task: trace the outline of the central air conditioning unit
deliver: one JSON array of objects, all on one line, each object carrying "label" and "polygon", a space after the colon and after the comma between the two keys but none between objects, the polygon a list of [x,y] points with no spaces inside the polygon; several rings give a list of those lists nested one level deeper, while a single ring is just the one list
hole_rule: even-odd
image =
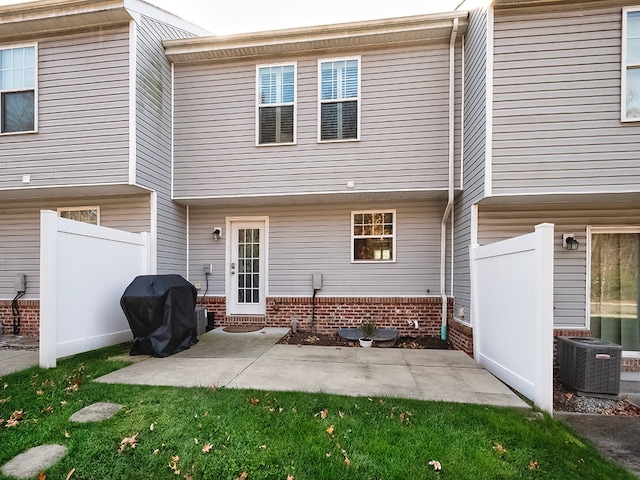
[{"label": "central air conditioning unit", "polygon": [[207,309],[202,306],[196,306],[195,310],[196,324],[197,335],[201,335],[206,332],[207,322]]},{"label": "central air conditioning unit", "polygon": [[557,337],[557,357],[559,365],[559,374],[558,379],[564,384],[580,393],[591,394],[618,395],[620,387],[620,371],[622,346],[596,338],[574,337]]}]

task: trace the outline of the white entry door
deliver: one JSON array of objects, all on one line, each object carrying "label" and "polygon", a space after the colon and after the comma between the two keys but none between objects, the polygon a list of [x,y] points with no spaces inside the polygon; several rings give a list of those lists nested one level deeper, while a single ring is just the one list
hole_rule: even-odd
[{"label": "white entry door", "polygon": [[227,271],[228,273],[227,284],[229,288],[227,296],[227,308],[229,314],[244,315],[264,315],[266,311],[266,279],[267,275],[266,268],[266,220],[252,221],[235,220],[230,222],[230,239]]}]

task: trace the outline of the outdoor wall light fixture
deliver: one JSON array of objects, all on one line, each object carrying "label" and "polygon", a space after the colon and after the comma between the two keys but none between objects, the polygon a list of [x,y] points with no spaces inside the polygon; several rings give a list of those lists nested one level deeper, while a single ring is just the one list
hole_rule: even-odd
[{"label": "outdoor wall light fixture", "polygon": [[563,247],[568,250],[578,250],[579,244],[575,237],[575,234],[563,234],[562,240],[563,242]]},{"label": "outdoor wall light fixture", "polygon": [[213,229],[212,236],[213,240],[219,240],[221,237],[221,228],[219,227],[214,227]]}]

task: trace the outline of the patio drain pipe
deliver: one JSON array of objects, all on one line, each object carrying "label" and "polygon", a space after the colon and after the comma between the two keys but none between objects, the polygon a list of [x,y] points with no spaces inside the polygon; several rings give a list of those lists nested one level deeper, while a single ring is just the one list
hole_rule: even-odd
[{"label": "patio drain pipe", "polygon": [[454,185],[455,127],[455,45],[458,29],[458,18],[454,18],[453,21],[450,41],[449,58],[449,134],[448,157],[448,198],[446,207],[442,218],[441,227],[440,289],[442,301],[441,326],[441,339],[446,341],[447,335],[447,326],[448,298],[446,292],[446,243],[447,221],[451,214],[454,202]]}]

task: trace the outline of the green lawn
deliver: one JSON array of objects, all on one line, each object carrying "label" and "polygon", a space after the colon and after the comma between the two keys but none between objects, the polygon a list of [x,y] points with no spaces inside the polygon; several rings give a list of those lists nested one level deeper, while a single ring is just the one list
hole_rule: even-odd
[{"label": "green lawn", "polygon": [[[65,458],[45,472],[47,479],[65,479],[73,469],[70,479],[295,479],[564,479],[634,479],[631,475],[600,457],[595,451],[554,419],[530,412],[484,406],[428,402],[389,398],[358,398],[333,395],[197,388],[152,387],[98,384],[93,379],[127,364],[106,358],[125,352],[128,346],[118,346],[64,359],[54,370],[31,369],[3,377],[0,382],[0,465],[33,446],[55,442],[69,447]],[[69,416],[84,406],[105,401],[121,403],[126,407],[109,420],[91,424],[70,423]],[[6,426],[14,411],[23,411],[16,426]],[[437,471],[429,461],[439,461],[442,470]]]}]

